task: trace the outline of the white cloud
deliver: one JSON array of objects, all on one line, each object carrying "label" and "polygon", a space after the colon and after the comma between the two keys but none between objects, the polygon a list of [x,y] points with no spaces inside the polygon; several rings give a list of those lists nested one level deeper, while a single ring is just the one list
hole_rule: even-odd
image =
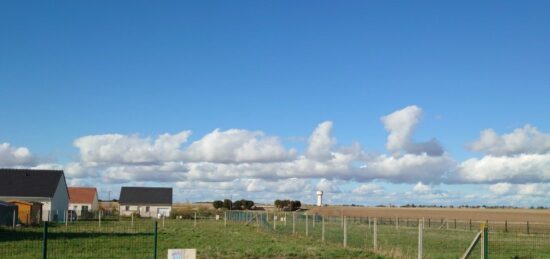
[{"label": "white cloud", "polygon": [[384,191],[383,187],[374,183],[365,183],[367,184],[363,184],[356,188],[352,190],[352,193],[358,195],[379,195],[383,193]]},{"label": "white cloud", "polygon": [[412,189],[414,193],[423,193],[423,194],[427,193],[431,193],[432,189],[430,185],[426,185],[421,182],[418,182]]},{"label": "white cloud", "polygon": [[312,134],[309,139],[309,144],[306,153],[306,157],[316,160],[320,161],[324,161],[329,160],[333,158],[332,153],[332,147],[336,144],[336,140],[332,136],[332,129],[333,125],[331,121],[326,121],[319,124],[316,128]]},{"label": "white cloud", "polygon": [[14,147],[7,143],[0,143],[0,167],[8,167],[31,166],[36,164],[36,160],[27,147]]},{"label": "white cloud", "polygon": [[481,151],[488,155],[497,156],[506,156],[522,154],[544,154],[550,152],[550,134],[542,133],[535,127],[530,125],[526,125],[522,128],[515,129],[512,133],[500,135],[500,136],[492,129],[487,129],[481,132],[479,140],[474,142],[469,145],[469,149],[473,151]]},{"label": "white cloud", "polygon": [[512,190],[512,184],[508,183],[498,183],[490,186],[489,187],[490,191],[498,195],[502,195],[507,194]]},{"label": "white cloud", "polygon": [[489,155],[481,158],[471,158],[461,163],[458,167],[453,177],[456,180],[461,182],[482,183],[494,183],[504,181],[514,183],[545,182],[550,182],[550,154],[522,154],[513,156],[493,156]]},{"label": "white cloud", "polygon": [[363,173],[360,177],[367,179],[382,179],[394,182],[402,182],[413,183],[418,181],[429,182],[440,182],[447,172],[453,169],[455,162],[450,158],[446,156],[439,156],[435,157],[424,154],[420,155],[412,154],[407,154],[400,157],[394,157],[382,155],[368,162],[363,168]]},{"label": "white cloud", "polygon": [[316,190],[318,190],[322,191],[326,193],[340,193],[341,191],[338,185],[335,181],[331,181],[324,178],[323,178],[317,183],[316,188]]},{"label": "white cloud", "polygon": [[490,192],[496,195],[495,198],[500,199],[507,198],[513,200],[517,200],[533,198],[540,197],[550,197],[550,184],[546,183],[537,183],[517,184],[513,184],[504,182],[491,185],[489,187]]},{"label": "white cloud", "polygon": [[152,164],[175,160],[181,158],[183,154],[179,147],[186,142],[191,133],[190,131],[183,131],[175,135],[163,134],[157,137],[154,141],[149,138],[141,138],[137,135],[129,135],[113,134],[85,136],[77,139],[74,142],[75,147],[79,148],[80,152],[80,158],[84,163],[99,164]]},{"label": "white cloud", "polygon": [[290,160],[295,157],[296,153],[295,149],[286,150],[277,137],[267,137],[263,132],[257,131],[253,132],[239,129],[232,129],[225,131],[221,131],[217,129],[206,135],[201,139],[191,144],[186,151],[186,157],[193,161],[228,163],[232,162],[237,163],[262,162],[274,162]]},{"label": "white cloud", "polygon": [[[331,202],[354,202],[361,199],[345,200],[351,196],[366,195],[376,198],[377,202],[403,203],[416,200],[447,204],[449,198],[460,202],[471,198],[454,193],[432,190],[433,184],[446,183],[470,183],[479,184],[496,183],[484,190],[496,201],[517,200],[523,197],[540,200],[550,188],[550,162],[549,134],[539,132],[535,127],[527,125],[508,134],[498,135],[491,129],[482,132],[479,140],[468,146],[471,150],[485,152],[485,156],[457,162],[445,152],[437,141],[417,142],[413,141],[413,132],[421,117],[422,111],[418,106],[409,106],[383,117],[382,122],[388,132],[387,147],[390,154],[367,152],[357,143],[347,146],[338,146],[336,138],[332,136],[333,124],[330,120],[318,124],[308,138],[308,144],[302,153],[283,145],[280,137],[267,135],[261,131],[251,131],[243,129],[215,130],[188,144],[191,131],[182,131],[176,134],[163,134],[156,137],[141,137],[137,135],[112,134],[84,136],[75,140],[74,145],[79,149],[80,159],[63,164],[53,163],[39,163],[26,147],[11,147],[8,143],[0,144],[0,167],[26,167],[46,169],[63,169],[69,182],[76,184],[91,183],[99,185],[116,186],[123,184],[177,186],[186,196],[204,199],[220,195],[258,198],[269,201],[274,197],[283,198],[315,199],[315,190],[322,190],[329,194]],[[385,193],[383,187],[371,182],[409,183],[413,191],[391,194]],[[346,189],[346,184],[368,182],[350,191]],[[470,199],[480,199],[477,194]],[[220,193],[212,194],[209,189]]]},{"label": "white cloud", "polygon": [[422,109],[415,105],[412,105],[382,117],[381,120],[385,128],[389,133],[386,146],[389,151],[395,156],[399,156],[402,151],[413,154],[427,154],[431,156],[439,156],[443,154],[443,149],[437,140],[433,139],[426,142],[413,142],[412,135],[416,125],[420,121],[422,113]]}]

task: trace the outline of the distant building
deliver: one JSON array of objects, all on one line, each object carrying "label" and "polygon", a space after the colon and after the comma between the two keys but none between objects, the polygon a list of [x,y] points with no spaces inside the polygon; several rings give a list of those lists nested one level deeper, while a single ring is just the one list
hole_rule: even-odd
[{"label": "distant building", "polygon": [[152,217],[157,218],[163,216],[169,216],[172,208],[172,188],[135,187],[122,187],[121,189],[119,201],[119,211],[121,216],[129,216],[132,214],[137,214],[142,217]]},{"label": "distant building", "polygon": [[0,169],[0,199],[5,201],[14,200],[30,202],[38,202],[43,204],[41,216],[43,221],[63,221],[69,204],[69,195],[65,178],[63,171],[59,170],[42,170],[20,169]]},{"label": "distant building", "polygon": [[99,205],[97,191],[96,187],[69,187],[68,189],[70,198],[69,209],[71,210],[75,210],[77,215],[79,216],[83,213],[90,212],[94,212],[99,210]]},{"label": "distant building", "polygon": [[320,207],[321,206],[323,205],[322,201],[323,191],[318,191],[316,192],[317,196],[317,203],[316,205]]}]

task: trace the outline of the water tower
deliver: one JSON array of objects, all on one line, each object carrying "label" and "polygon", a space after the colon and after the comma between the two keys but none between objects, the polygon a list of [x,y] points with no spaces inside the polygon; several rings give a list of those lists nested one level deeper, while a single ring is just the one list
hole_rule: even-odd
[{"label": "water tower", "polygon": [[322,206],[322,201],[323,191],[317,191],[317,206]]}]

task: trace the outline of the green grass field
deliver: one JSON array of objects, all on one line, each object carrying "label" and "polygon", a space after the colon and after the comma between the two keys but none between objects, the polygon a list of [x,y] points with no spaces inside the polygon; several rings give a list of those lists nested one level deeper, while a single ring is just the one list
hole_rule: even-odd
[{"label": "green grass field", "polygon": [[[166,220],[165,226],[159,223],[158,240],[158,258],[166,258],[167,248],[197,248],[198,258],[384,258],[362,249],[346,249],[337,244],[322,244],[317,240],[300,236],[279,235],[259,230],[253,226],[248,226],[238,223],[231,223],[224,227],[223,221],[199,221],[195,228],[192,220]],[[63,224],[49,227],[48,250],[49,258],[153,258],[153,223],[149,220],[135,221],[134,228],[129,222],[103,221],[100,229],[97,222],[86,222],[70,223],[67,228]],[[41,258],[42,246],[42,227],[24,228],[14,232],[8,229],[0,229],[0,258]]]},{"label": "green grass field", "polygon": [[[325,219],[325,242],[322,242],[322,222],[319,217],[314,223],[310,216],[307,221],[307,231],[305,217],[298,215],[293,225],[292,218],[289,214],[286,223],[278,220],[275,227],[273,220],[268,221],[264,218],[249,220],[255,216],[250,215],[232,215],[225,228],[223,220],[199,219],[196,227],[193,220],[166,220],[164,225],[160,221],[158,227],[158,258],[166,258],[167,248],[197,248],[199,258],[417,258],[418,240],[418,227],[413,224],[399,226],[384,224],[377,225],[377,240],[378,250],[373,250],[374,226],[363,221],[351,220],[347,222],[347,248],[343,248],[343,230],[341,220],[336,217]],[[133,227],[130,221],[104,221],[100,228],[98,223],[93,221],[54,225],[49,228],[48,249],[49,258],[152,258],[154,248],[153,221],[145,219],[135,221]],[[550,237],[545,235],[530,235],[518,233],[491,232],[489,236],[489,258],[550,258]],[[459,230],[434,227],[423,229],[424,258],[460,258],[476,234],[476,230]],[[0,232],[0,258],[40,258],[42,249],[42,227],[20,228],[16,231],[4,228]],[[478,245],[470,258],[480,258],[480,250]]]}]

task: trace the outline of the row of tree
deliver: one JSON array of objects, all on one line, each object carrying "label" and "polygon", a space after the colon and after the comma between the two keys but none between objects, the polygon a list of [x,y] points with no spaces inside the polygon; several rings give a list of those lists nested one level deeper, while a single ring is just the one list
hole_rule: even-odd
[{"label": "row of tree", "polygon": [[215,200],[212,204],[215,209],[219,209],[221,208],[229,210],[250,210],[255,208],[255,204],[253,201],[244,199],[238,200],[234,202],[228,199],[224,199],[223,201],[219,200]]},{"label": "row of tree", "polygon": [[294,211],[300,209],[301,205],[301,202],[297,200],[278,200],[278,199],[274,201],[274,204],[276,208],[281,209],[287,211]]}]

